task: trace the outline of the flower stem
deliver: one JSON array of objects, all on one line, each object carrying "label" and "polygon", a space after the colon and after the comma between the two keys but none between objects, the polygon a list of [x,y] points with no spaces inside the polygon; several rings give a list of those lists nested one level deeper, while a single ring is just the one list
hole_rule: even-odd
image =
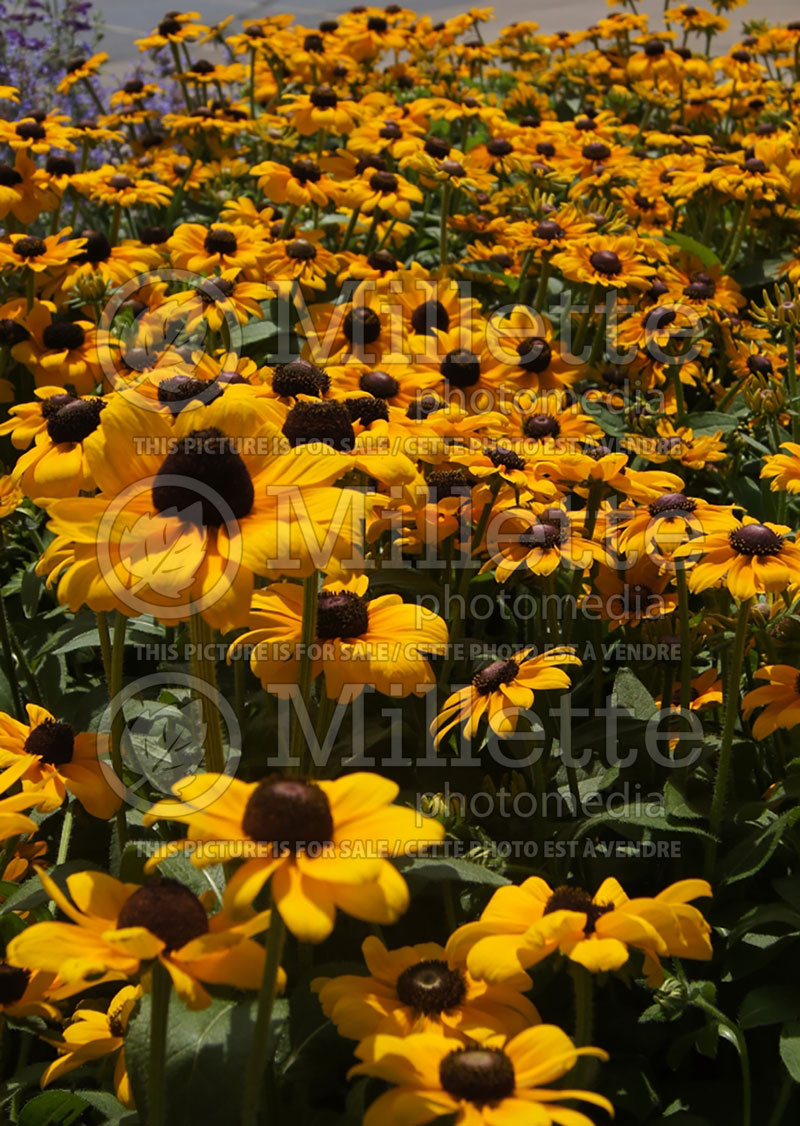
[{"label": "flower stem", "polygon": [[68,854],[70,841],[74,820],[74,801],[68,801],[65,805],[59,844],[56,859],[56,865],[62,864],[66,861]]},{"label": "flower stem", "polygon": [[796,361],[796,342],[793,328],[787,327],[785,336],[787,352],[787,378],[789,391],[792,438],[796,442],[800,441],[800,405],[797,400],[798,391]]},{"label": "flower stem", "polygon": [[279,913],[274,908],[268,933],[264,971],[259,994],[256,1021],[252,1033],[251,1048],[244,1080],[244,1093],[241,1126],[257,1126],[264,1074],[268,1060],[271,1018],[277,987],[278,976],[285,935],[285,927]]},{"label": "flower stem", "polygon": [[448,257],[447,224],[450,200],[452,189],[452,185],[449,181],[444,184],[442,192],[440,227],[440,264],[442,267],[446,266]]},{"label": "flower stem", "polygon": [[208,655],[209,647],[213,648],[213,632],[200,613],[192,612],[189,620],[191,644],[191,663],[192,675],[207,686],[207,691],[198,693],[201,704],[205,731],[204,746],[205,765],[208,772],[217,773],[222,772],[225,766],[219,710],[214,701],[218,695],[215,657]]},{"label": "flower stem", "polygon": [[156,959],[151,972],[151,994],[150,1039],[148,1083],[148,1111],[147,1118],[148,1126],[165,1126],[167,1118],[166,1113],[166,1055],[171,979],[167,970],[160,961]]},{"label": "flower stem", "polygon": [[749,614],[752,599],[746,599],[740,605],[735,638],[726,690],[725,713],[723,732],[710,815],[710,831],[713,838],[707,845],[706,858],[706,871],[709,879],[713,872],[716,860],[717,840],[723,818],[731,761],[731,752],[735,727],[739,709],[739,696],[740,680],[747,634]]},{"label": "flower stem", "polygon": [[308,708],[312,678],[312,666],[311,651],[316,638],[316,631],[318,592],[319,587],[318,575],[316,570],[303,581],[302,636],[298,685],[298,708],[293,712],[290,748],[290,757],[292,762],[302,757],[300,753],[303,743],[303,734],[300,707],[304,702]]},{"label": "flower stem", "polygon": [[25,714],[21,692],[17,675],[16,660],[11,641],[5,601],[0,589],[0,642],[3,651],[6,674],[10,685],[16,718],[21,720]]},{"label": "flower stem", "polygon": [[[124,644],[127,621],[124,615],[118,614],[115,624],[113,646],[106,612],[97,612],[97,620],[101,651],[111,707],[110,755],[113,769],[121,784],[123,783],[123,769],[121,753],[121,742],[124,725],[124,716],[121,707],[114,708],[114,701],[122,686]],[[115,815],[120,851],[124,848],[127,841],[127,825],[123,804]]]},{"label": "flower stem", "polygon": [[[594,981],[591,972],[578,963],[570,963],[570,975],[573,982],[575,1018],[573,1041],[577,1048],[587,1047],[591,1044],[593,1036],[594,1010]],[[584,1057],[579,1060],[575,1073],[575,1085],[580,1086],[589,1085],[597,1061]]]},{"label": "flower stem", "polygon": [[[692,655],[690,637],[689,600],[685,566],[681,560],[676,565],[675,578],[678,594],[681,664],[680,707],[682,712],[689,708],[691,688],[691,659]],[[671,701],[662,701],[662,707],[671,707]]]}]

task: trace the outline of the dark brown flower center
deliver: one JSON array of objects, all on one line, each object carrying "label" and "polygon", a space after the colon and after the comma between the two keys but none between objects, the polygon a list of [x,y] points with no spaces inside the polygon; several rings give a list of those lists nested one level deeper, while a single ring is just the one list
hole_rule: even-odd
[{"label": "dark brown flower center", "polygon": [[494,466],[500,468],[521,471],[525,469],[526,464],[525,459],[514,451],[505,447],[499,446],[493,449],[489,449],[484,451]]},{"label": "dark brown flower center", "polygon": [[236,253],[238,245],[235,234],[227,228],[223,227],[217,227],[208,232],[205,238],[204,243],[205,250],[210,254],[228,255],[232,255]]},{"label": "dark brown flower center", "polygon": [[71,725],[67,723],[49,719],[32,728],[25,742],[25,750],[27,754],[38,756],[43,763],[55,766],[63,765],[72,761],[74,749],[74,731]]},{"label": "dark brown flower center", "polygon": [[137,889],[124,904],[117,918],[116,926],[119,930],[132,927],[143,927],[164,942],[166,951],[178,950],[191,941],[208,933],[208,918],[202,903],[191,890],[175,880],[165,878]]},{"label": "dark brown flower center", "polygon": [[342,330],[349,341],[355,346],[361,347],[375,342],[381,334],[381,322],[379,316],[371,309],[364,306],[356,306],[347,313],[343,319]]},{"label": "dark brown flower center", "polygon": [[697,501],[680,493],[666,493],[648,505],[648,511],[652,517],[695,511],[697,507]]},{"label": "dark brown flower center", "polygon": [[644,47],[644,52],[648,57],[653,58],[658,57],[664,54],[666,50],[666,46],[661,40],[654,39],[647,42]]},{"label": "dark brown flower center", "polygon": [[528,438],[540,440],[549,437],[557,437],[560,432],[560,425],[557,419],[548,415],[537,414],[526,417],[523,424],[523,431]]},{"label": "dark brown flower center", "polygon": [[355,437],[349,412],[344,404],[336,401],[322,402],[299,401],[293,406],[288,413],[281,431],[293,447],[300,445],[318,442],[328,445],[341,452],[346,452],[353,449]]},{"label": "dark brown flower center", "polygon": [[46,252],[46,245],[43,239],[33,236],[26,236],[16,241],[13,248],[15,253],[20,257],[25,259],[37,257]]},{"label": "dark brown flower center", "polygon": [[296,853],[317,846],[323,846],[331,841],[334,829],[332,814],[327,796],[320,787],[297,779],[286,778],[279,775],[267,775],[256,787],[247,802],[242,823],[243,832],[253,840],[267,844],[279,845]]},{"label": "dark brown flower center", "polygon": [[166,227],[158,225],[144,227],[140,232],[140,241],[145,245],[159,245],[165,242],[170,236],[170,232]]},{"label": "dark brown flower center", "polygon": [[441,302],[431,299],[416,307],[411,316],[411,325],[414,332],[420,335],[433,335],[435,329],[446,333],[449,329],[450,323],[450,316]]},{"label": "dark brown flower center", "polygon": [[519,365],[524,371],[536,374],[540,374],[546,371],[552,360],[552,350],[546,339],[539,337],[532,337],[518,343],[516,350],[519,356]]},{"label": "dark brown flower center", "polygon": [[622,598],[624,612],[637,617],[645,613],[652,603],[658,601],[658,597],[650,588],[643,584],[624,584]]},{"label": "dark brown flower center", "polygon": [[512,682],[519,672],[519,665],[514,659],[497,660],[475,674],[472,682],[479,695],[486,695],[498,691],[502,685]]},{"label": "dark brown flower center", "polygon": [[207,279],[196,288],[196,292],[206,306],[220,302],[224,302],[231,297],[235,287],[234,282],[230,279],[217,277]]},{"label": "dark brown flower center", "polygon": [[105,401],[99,397],[88,399],[74,399],[62,405],[48,417],[47,426],[48,435],[55,444],[76,443],[85,439],[97,429],[100,421],[100,416],[106,405]]},{"label": "dark brown flower center", "polygon": [[6,164],[0,164],[0,186],[7,187],[14,187],[23,182],[22,176],[13,168]]},{"label": "dark brown flower center", "polygon": [[597,272],[607,276],[613,276],[622,272],[622,264],[620,258],[615,252],[608,250],[600,250],[591,254],[590,259],[590,263]]},{"label": "dark brown flower center", "polygon": [[494,138],[489,141],[486,147],[489,154],[494,157],[502,157],[508,155],[514,151],[511,142],[504,138]]},{"label": "dark brown flower center", "polygon": [[343,402],[352,422],[359,422],[364,426],[368,426],[377,420],[387,421],[389,416],[388,407],[384,399],[369,394],[358,398],[349,398]]},{"label": "dark brown flower center", "polygon": [[402,1003],[411,1007],[418,1013],[429,1014],[436,1014],[456,1008],[463,1002],[466,994],[466,984],[463,974],[457,969],[451,969],[444,960],[429,959],[410,966],[399,975],[396,984],[397,997]]},{"label": "dark brown flower center", "polygon": [[770,359],[766,355],[750,355],[747,360],[747,367],[752,374],[757,374],[765,376],[770,376],[773,372],[773,365]]},{"label": "dark brown flower center", "polygon": [[457,1048],[442,1059],[439,1071],[440,1082],[444,1090],[456,1099],[465,1100],[479,1106],[496,1103],[513,1095],[516,1081],[513,1063],[503,1050],[498,1048],[476,1048]]},{"label": "dark brown flower center", "polygon": [[334,90],[328,85],[322,85],[313,89],[309,96],[312,105],[318,108],[333,108],[337,106],[338,102],[338,98]]},{"label": "dark brown flower center", "polygon": [[42,335],[43,343],[47,349],[57,351],[67,350],[68,351],[80,348],[85,343],[85,332],[80,325],[70,321],[62,321],[49,324],[45,328]]},{"label": "dark brown flower center", "polygon": [[435,503],[439,501],[453,497],[464,498],[469,496],[469,492],[474,480],[462,468],[450,468],[431,471],[427,479],[430,500]]},{"label": "dark brown flower center", "polygon": [[302,359],[297,359],[276,367],[273,375],[272,384],[273,389],[277,395],[287,397],[294,397],[301,394],[318,397],[322,397],[330,388],[330,377],[314,365]]},{"label": "dark brown flower center", "polygon": [[776,533],[766,526],[758,523],[747,525],[729,532],[729,541],[732,548],[739,554],[749,556],[765,556],[779,553],[784,542],[784,537]]},{"label": "dark brown flower center", "polygon": [[372,251],[367,257],[367,264],[373,269],[377,270],[382,274],[396,270],[399,264],[395,256],[386,250]]},{"label": "dark brown flower center", "polygon": [[178,34],[181,30],[181,24],[177,19],[169,17],[162,20],[158,26],[158,32],[163,37],[167,37]]},{"label": "dark brown flower center", "polygon": [[22,998],[27,988],[30,978],[30,971],[10,965],[5,962],[0,962],[0,1007],[14,1004]]},{"label": "dark brown flower center", "polygon": [[582,150],[582,154],[585,159],[595,162],[607,160],[611,155],[611,151],[609,147],[603,143],[598,141],[593,141],[585,145]]},{"label": "dark brown flower center", "polygon": [[42,125],[34,121],[25,121],[18,124],[15,128],[16,135],[21,139],[34,141],[43,140],[46,136],[46,130]]},{"label": "dark brown flower center", "polygon": [[646,329],[651,332],[656,331],[661,331],[675,322],[677,314],[674,309],[661,306],[656,306],[645,314],[644,320]]},{"label": "dark brown flower center", "polygon": [[390,194],[397,191],[399,184],[397,177],[393,174],[387,171],[378,171],[373,173],[369,180],[370,186],[373,190],[385,194]]},{"label": "dark brown flower center", "polygon": [[202,380],[186,376],[172,376],[162,381],[158,386],[157,397],[159,402],[168,406],[172,414],[177,414],[191,401],[201,400],[207,404],[218,398],[222,393],[222,389],[213,381]]},{"label": "dark brown flower center", "polygon": [[106,261],[111,253],[111,245],[105,234],[92,230],[84,230],[79,237],[87,239],[86,245],[76,261],[80,263],[90,263],[95,264]]},{"label": "dark brown flower center", "polygon": [[366,372],[360,377],[359,384],[361,390],[381,399],[389,399],[398,394],[399,384],[395,378],[385,371],[376,370],[374,371]]},{"label": "dark brown flower center", "polygon": [[607,913],[614,910],[614,904],[596,904],[584,889],[562,885],[555,889],[545,905],[544,914],[560,910],[579,912],[586,914],[585,934],[590,934],[594,932],[598,919]]},{"label": "dark brown flower center", "polygon": [[539,548],[547,550],[562,543],[564,538],[563,531],[559,525],[547,522],[539,522],[520,534],[518,542],[521,546],[529,550]]},{"label": "dark brown flower center", "polygon": [[310,261],[316,258],[317,254],[317,249],[314,244],[307,240],[302,238],[297,238],[288,243],[286,247],[286,252],[288,257],[295,260],[306,261]]},{"label": "dark brown flower center", "polygon": [[322,591],[318,597],[316,635],[319,640],[331,640],[339,638],[352,638],[361,636],[367,632],[369,625],[368,604],[363,598],[351,591],[332,592]]},{"label": "dark brown flower center", "polygon": [[198,526],[218,527],[232,518],[242,519],[251,512],[255,498],[254,487],[246,465],[233,440],[216,427],[191,432],[165,457],[152,488],[152,500],[157,513],[170,513]]},{"label": "dark brown flower center", "polygon": [[554,220],[540,220],[534,230],[534,237],[548,241],[555,240],[563,237],[566,233],[563,227],[559,223]]},{"label": "dark brown flower center", "polygon": [[480,362],[478,356],[468,349],[457,349],[448,353],[440,365],[440,371],[442,375],[451,385],[460,389],[464,389],[474,386],[479,382],[481,374]]}]

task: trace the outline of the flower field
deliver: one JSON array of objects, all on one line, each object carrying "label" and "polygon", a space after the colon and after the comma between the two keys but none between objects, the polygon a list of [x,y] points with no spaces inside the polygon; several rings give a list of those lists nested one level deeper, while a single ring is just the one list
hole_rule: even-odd
[{"label": "flower field", "polygon": [[[488,38],[488,7],[438,22],[408,9],[357,7],[307,28],[280,14],[208,25],[199,12],[170,12],[135,46],[140,61],[126,78],[92,40],[88,2],[7,4],[0,50],[0,1123],[318,1126],[641,1126],[790,1126],[800,1115],[800,503],[800,408],[796,356],[800,311],[800,22],[775,27],[735,0],[669,7],[654,27],[632,1],[598,6],[593,26],[549,35],[522,21]],[[29,38],[50,19],[53,42]]]}]

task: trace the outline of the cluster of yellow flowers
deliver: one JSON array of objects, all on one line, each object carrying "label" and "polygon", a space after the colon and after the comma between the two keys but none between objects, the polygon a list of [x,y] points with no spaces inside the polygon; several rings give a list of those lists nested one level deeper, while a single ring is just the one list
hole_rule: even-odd
[{"label": "cluster of yellow flowers", "polygon": [[[258,1122],[275,996],[292,983],[281,965],[286,931],[302,944],[328,941],[339,912],[373,928],[362,947],[368,973],[313,980],[324,1014],[357,1046],[354,1073],[391,1083],[366,1112],[366,1125],[423,1123],[454,1113],[460,1126],[591,1126],[573,1099],[612,1111],[605,1094],[551,1086],[595,1049],[584,1018],[589,976],[633,967],[655,989],[665,982],[661,958],[711,959],[711,927],[691,901],[709,896],[725,827],[735,731],[775,740],[782,771],[787,758],[781,732],[800,724],[800,679],[791,634],[800,570],[788,509],[800,487],[800,421],[795,354],[800,298],[800,220],[800,25],[758,28],[719,56],[710,51],[733,3],[713,0],[714,11],[668,7],[657,33],[631,1],[584,31],[543,35],[532,21],[511,25],[489,44],[480,31],[492,11],[479,8],[437,24],[402,7],[356,8],[312,31],[281,15],[208,26],[197,12],[168,13],[139,50],[173,62],[170,111],[156,109],[165,83],[135,77],[103,101],[97,79],[105,54],[70,62],[59,93],[90,92],[98,115],[86,121],[57,110],[16,117],[17,90],[0,86],[5,118],[0,124],[0,388],[9,471],[0,484],[3,536],[35,527],[36,557],[57,613],[93,611],[112,716],[108,731],[76,732],[67,699],[41,699],[24,647],[0,614],[13,714],[0,713],[0,875],[5,899],[32,869],[65,920],[18,911],[0,970],[0,1015],[66,1023],[43,1086],[92,1059],[115,1054],[114,1091],[124,1106],[135,1104],[124,1055],[126,1025],[149,992],[153,1033],[146,1122],[164,1126],[163,1051],[169,989],[191,1010],[207,1009],[219,988],[259,994],[242,1125]],[[439,942],[387,948],[381,931],[409,910],[409,889],[398,861],[440,846],[454,826],[396,802],[401,786],[381,774],[350,770],[341,744],[321,769],[310,747],[324,743],[334,717],[371,693],[403,702],[409,730],[445,760],[463,746],[533,736],[535,695],[569,691],[584,672],[593,709],[606,699],[603,658],[582,646],[587,638],[680,643],[678,660],[634,663],[648,701],[668,714],[675,768],[679,714],[703,713],[721,734],[692,776],[708,811],[704,873],[630,899],[613,876],[587,894],[575,868],[498,887],[477,921],[453,916]],[[127,625],[145,619],[158,637],[190,640],[193,679],[217,696],[217,639],[236,668],[237,718],[243,728],[260,707],[273,735],[277,702],[295,700],[285,770],[264,774],[266,750],[245,740],[241,777],[231,776],[221,717],[202,699],[204,771],[186,773],[167,796],[151,786],[143,818],[131,823],[121,696]],[[76,808],[110,821],[121,853],[134,823],[155,845],[136,883],[89,868],[64,874]],[[528,970],[548,958],[573,976],[579,1018],[573,1039],[536,1012]],[[551,725],[529,786],[569,792],[577,820],[588,779],[561,761]],[[521,591],[537,609],[511,621],[497,653],[473,601],[482,596],[497,614]],[[196,871],[222,864],[222,884],[203,893],[157,871],[187,853]],[[45,870],[47,816],[64,808],[54,871]],[[109,982],[122,986],[103,1012],[74,999]],[[724,658],[713,635],[736,631]],[[436,701],[423,720],[415,696]]]}]

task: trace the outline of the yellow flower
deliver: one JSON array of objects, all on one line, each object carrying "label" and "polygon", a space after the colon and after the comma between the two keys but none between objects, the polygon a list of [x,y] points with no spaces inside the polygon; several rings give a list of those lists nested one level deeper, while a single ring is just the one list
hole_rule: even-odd
[{"label": "yellow flower", "polygon": [[160,818],[187,824],[189,841],[170,844],[148,862],[149,868],[158,864],[160,857],[199,843],[212,846],[192,853],[192,862],[200,866],[231,857],[250,855],[228,881],[222,905],[236,917],[246,913],[266,883],[271,880],[272,902],[291,932],[304,941],[321,942],[332,932],[337,909],[357,918],[382,925],[395,922],[408,907],[408,886],[387,857],[413,854],[421,847],[442,841],[443,826],[408,809],[391,804],[400,789],[395,783],[369,773],[353,773],[335,781],[308,782],[273,774],[253,784],[223,775],[203,774],[185,779],[172,788],[177,800],[166,799],[156,804],[144,818],[148,824]]},{"label": "yellow flower", "polygon": [[754,710],[763,706],[764,709],[753,724],[753,737],[758,740],[764,739],[779,729],[789,730],[800,722],[800,670],[792,666],[775,664],[762,667],[755,674],[756,680],[764,680],[769,682],[749,692],[742,699],[742,714],[748,719]]},{"label": "yellow flower", "polygon": [[482,1039],[493,1033],[514,1035],[539,1022],[539,1015],[535,1007],[513,987],[488,985],[473,979],[468,971],[450,962],[446,949],[435,943],[425,943],[389,951],[380,939],[372,936],[363,941],[362,951],[370,976],[345,975],[331,979],[319,978],[312,982],[312,989],[319,994],[322,1011],[335,1024],[340,1035],[357,1040],[375,1033],[406,1035],[412,1032],[428,1031],[450,1036]]},{"label": "yellow flower", "polygon": [[114,1091],[119,1101],[128,1108],[135,1108],[125,1063],[124,1038],[131,1012],[142,992],[141,987],[128,985],[123,987],[110,1001],[105,1012],[93,1007],[90,1003],[83,1003],[77,1007],[60,1041],[47,1040],[60,1053],[59,1058],[50,1064],[42,1074],[41,1083],[42,1088],[83,1065],[104,1057],[116,1055],[113,1078]]},{"label": "yellow flower", "polygon": [[364,1126],[383,1126],[387,1123],[410,1123],[421,1126],[442,1116],[455,1115],[455,1126],[513,1126],[534,1123],[538,1126],[593,1126],[585,1114],[561,1105],[561,1101],[583,1100],[613,1113],[609,1100],[592,1092],[566,1088],[550,1089],[551,1085],[572,1069],[580,1056],[608,1057],[600,1048],[576,1048],[566,1034],[554,1025],[537,1025],[510,1039],[495,1037],[480,1043],[470,1042],[454,1048],[452,1039],[431,1033],[414,1033],[406,1037],[378,1034],[365,1039],[355,1051],[361,1061],[349,1074],[374,1076],[396,1085],[373,1102],[364,1116]]},{"label": "yellow flower", "polygon": [[457,724],[464,723],[464,737],[470,739],[475,735],[482,720],[487,715],[491,730],[501,737],[516,729],[519,713],[532,707],[535,691],[570,688],[570,680],[568,674],[556,666],[560,664],[580,665],[580,660],[571,649],[560,647],[535,655],[532,649],[521,650],[504,660],[496,660],[475,674],[471,684],[448,697],[440,713],[431,724],[430,730],[437,746]]},{"label": "yellow flower", "polygon": [[639,240],[632,236],[616,236],[595,235],[583,240],[570,243],[566,249],[554,255],[551,261],[553,266],[561,270],[567,279],[608,288],[627,288],[646,289],[649,284],[649,279],[655,272],[655,268],[647,263],[642,256]]},{"label": "yellow flower", "polygon": [[[449,638],[445,621],[432,611],[415,603],[405,604],[397,593],[366,600],[368,580],[364,575],[345,584],[327,581],[318,597],[312,677],[324,672],[327,696],[343,703],[352,701],[368,685],[385,695],[423,695],[436,680],[426,656],[444,653]],[[250,618],[251,629],[238,637],[231,648],[231,653],[242,646],[251,647],[250,665],[266,689],[280,692],[280,686],[297,683],[302,652],[303,614],[303,589],[299,584],[279,583],[254,593]]]},{"label": "yellow flower", "polygon": [[474,977],[492,982],[517,981],[520,973],[557,950],[593,973],[614,970],[627,963],[630,948],[640,949],[645,955],[644,969],[649,982],[657,984],[664,979],[659,958],[667,956],[711,960],[710,927],[698,910],[688,904],[693,899],[712,896],[708,882],[694,878],[677,882],[653,897],[629,899],[616,879],[607,878],[592,898],[580,888],[564,886],[553,889],[540,877],[531,877],[520,886],[498,888],[478,921],[466,924],[453,933],[447,945],[450,957],[465,964]]},{"label": "yellow flower", "polygon": [[55,987],[77,992],[101,981],[116,981],[135,976],[156,957],[167,970],[178,995],[190,1009],[207,1008],[212,998],[201,983],[232,986],[241,989],[258,989],[263,973],[265,949],[251,937],[268,928],[270,912],[250,913],[236,924],[223,909],[210,917],[202,903],[189,888],[173,880],[163,879],[143,886],[122,882],[105,873],[90,871],[67,876],[68,897],[42,869],[36,869],[48,896],[72,922],[36,922],[14,937],[7,947],[9,964],[58,974]]},{"label": "yellow flower", "polygon": [[724,583],[737,601],[744,601],[755,596],[756,592],[781,591],[800,582],[800,548],[786,538],[792,534],[790,527],[769,523],[761,523],[750,517],[745,517],[741,524],[737,524],[729,531],[714,532],[685,544],[674,552],[675,559],[686,559],[695,564],[689,575],[689,590],[699,592]]},{"label": "yellow flower", "polygon": [[61,806],[68,790],[94,817],[109,819],[121,805],[121,799],[106,780],[99,758],[107,749],[107,736],[86,732],[76,733],[70,724],[55,719],[46,709],[34,704],[27,704],[28,724],[21,723],[6,713],[0,713],[0,766],[24,770],[21,776],[23,791],[31,796],[37,809],[51,811]]}]

